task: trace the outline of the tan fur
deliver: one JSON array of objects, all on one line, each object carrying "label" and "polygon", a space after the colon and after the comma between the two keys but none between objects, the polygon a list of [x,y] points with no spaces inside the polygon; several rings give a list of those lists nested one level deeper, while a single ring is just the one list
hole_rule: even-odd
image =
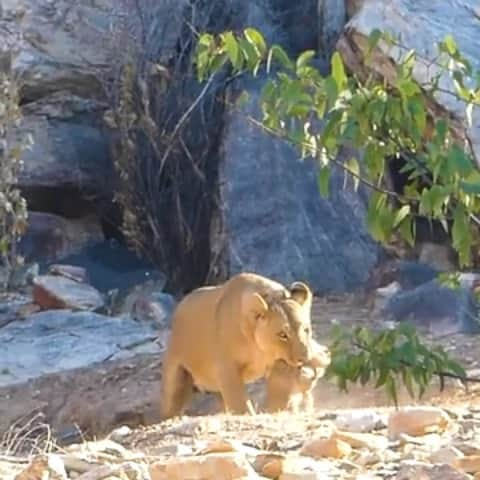
[{"label": "tan fur", "polygon": [[266,404],[266,410],[269,412],[274,412],[282,410],[288,410],[298,413],[301,411],[313,411],[313,390],[318,381],[324,374],[331,361],[331,357],[329,349],[312,339],[311,344],[311,360],[304,365],[298,367],[294,367],[281,360],[276,361],[267,379]]},{"label": "tan fur", "polygon": [[239,414],[254,413],[245,390],[245,385],[265,376],[276,360],[282,359],[294,367],[309,361],[309,347],[311,339],[311,315],[312,293],[306,285],[296,281],[288,289],[273,280],[251,273],[241,273],[219,286],[199,288],[186,295],[178,305],[173,315],[172,329],[163,364],[161,411],[162,418],[167,418],[181,414],[195,386],[200,390],[221,393],[226,411]]}]

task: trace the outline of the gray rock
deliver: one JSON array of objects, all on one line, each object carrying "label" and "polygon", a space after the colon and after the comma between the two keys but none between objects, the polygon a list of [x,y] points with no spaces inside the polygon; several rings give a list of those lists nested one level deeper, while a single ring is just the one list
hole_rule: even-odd
[{"label": "gray rock", "polygon": [[453,333],[480,333],[480,324],[478,316],[478,305],[469,287],[475,276],[472,274],[461,279],[461,286],[457,291],[441,285],[435,280],[422,284],[415,288],[394,294],[386,303],[383,310],[386,319],[392,319],[396,321],[408,321],[418,327],[426,328],[434,335],[445,335]]},{"label": "gray rock", "polygon": [[226,121],[223,149],[224,154],[222,176],[224,212],[228,241],[227,248],[231,274],[244,270],[250,270],[287,282],[300,279],[309,282],[317,293],[342,292],[355,288],[365,281],[377,260],[378,249],[368,233],[364,222],[366,210],[366,198],[363,191],[354,192],[351,183],[343,190],[343,174],[335,171],[331,179],[331,194],[329,199],[322,199],[319,193],[317,183],[318,166],[311,159],[301,161],[297,152],[285,143],[266,134],[250,123],[247,116],[259,116],[258,100],[265,78],[244,81],[239,87],[248,91],[249,99],[242,112],[230,112]]},{"label": "gray rock", "polygon": [[391,284],[393,282],[397,282],[401,289],[408,290],[419,286],[435,279],[441,271],[427,264],[413,261],[395,259],[384,263],[376,267],[372,272],[365,286],[366,289],[371,290]]},{"label": "gray rock", "polygon": [[[386,30],[401,37],[401,42],[405,50],[396,47],[390,48],[386,45],[381,46],[385,55],[395,60],[407,50],[414,49],[426,59],[417,61],[413,71],[414,75],[422,84],[436,76],[438,72],[431,62],[437,54],[434,43],[443,40],[446,34],[453,34],[461,52],[470,62],[474,72],[480,68],[480,23],[476,12],[478,0],[446,0],[439,2],[433,2],[429,0],[394,0],[387,2],[380,0],[373,1],[363,2],[359,10],[348,23],[345,34],[337,46],[341,51],[350,67],[355,68],[356,57],[361,48],[359,44],[363,36],[367,36],[375,29]],[[440,79],[439,86],[444,91],[436,94],[436,101],[460,119],[466,119],[465,104],[454,96],[447,93],[454,91],[452,78],[445,73]],[[480,158],[480,109],[474,109],[471,128],[469,132],[477,158]],[[378,56],[378,61],[373,65],[373,69],[384,74],[391,64]]]},{"label": "gray rock", "polygon": [[[113,290],[126,291],[149,280],[161,283],[163,287],[166,281],[165,275],[156,269],[148,262],[139,258],[136,254],[115,240],[102,242],[90,243],[77,252],[62,258],[62,263],[84,268],[87,272],[91,285],[103,293]],[[41,263],[41,272],[48,270],[48,263]]]},{"label": "gray rock", "polygon": [[49,373],[54,373],[69,369],[88,366],[95,363],[117,358],[133,357],[138,351],[153,353],[160,351],[155,343],[156,336],[153,327],[127,318],[114,318],[88,312],[73,312],[65,310],[56,310],[36,313],[21,321],[15,321],[0,329],[0,343],[2,347],[0,355],[0,386],[22,382]]},{"label": "gray rock", "polygon": [[319,53],[322,59],[328,63],[339,37],[342,32],[346,22],[347,16],[347,2],[342,0],[318,0],[319,48]]},{"label": "gray rock", "polygon": [[[32,134],[34,141],[33,149],[24,155],[25,167],[20,184],[26,188],[38,187],[73,188],[98,193],[110,192],[112,176],[108,137],[100,125],[106,106],[105,81],[124,59],[127,51],[126,44],[133,45],[140,34],[141,20],[129,2],[120,0],[80,0],[73,2],[69,0],[3,0],[0,21],[0,50],[19,51],[13,62],[13,71],[21,77],[24,120],[22,132]],[[173,53],[181,30],[180,22],[185,1],[163,0],[159,2],[144,1],[144,14],[156,16],[155,33],[161,31],[162,39],[157,60],[161,62],[166,61]]]}]

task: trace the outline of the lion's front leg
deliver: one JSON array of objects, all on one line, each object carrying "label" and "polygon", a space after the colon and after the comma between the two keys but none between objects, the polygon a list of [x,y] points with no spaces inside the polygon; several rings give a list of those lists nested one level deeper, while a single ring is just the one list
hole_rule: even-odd
[{"label": "lion's front leg", "polygon": [[219,389],[222,396],[225,408],[228,413],[237,414],[253,414],[255,413],[252,405],[248,398],[243,380],[241,376],[240,369],[234,364],[227,364],[223,363],[219,368],[218,374],[219,384]]}]

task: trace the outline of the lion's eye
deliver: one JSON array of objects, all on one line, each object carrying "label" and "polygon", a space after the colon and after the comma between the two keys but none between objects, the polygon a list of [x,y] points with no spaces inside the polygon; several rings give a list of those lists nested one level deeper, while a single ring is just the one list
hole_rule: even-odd
[{"label": "lion's eye", "polygon": [[278,336],[282,341],[286,341],[288,340],[288,336],[287,333],[286,333],[282,331],[282,332],[279,333]]},{"label": "lion's eye", "polygon": [[309,327],[305,327],[304,329],[304,333],[307,335],[311,334],[310,333],[310,329]]}]

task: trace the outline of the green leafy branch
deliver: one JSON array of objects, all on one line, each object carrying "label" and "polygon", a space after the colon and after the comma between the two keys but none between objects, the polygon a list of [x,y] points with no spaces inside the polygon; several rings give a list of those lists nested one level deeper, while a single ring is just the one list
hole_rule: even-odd
[{"label": "green leafy branch", "polygon": [[440,392],[444,389],[446,378],[459,379],[462,383],[473,382],[480,382],[480,379],[467,377],[465,370],[459,363],[451,359],[441,347],[428,347],[421,342],[414,328],[406,323],[401,323],[396,328],[377,332],[372,331],[364,327],[358,327],[352,330],[336,326],[334,333],[334,340],[331,346],[332,361],[326,373],[326,378],[335,378],[340,389],[348,392],[348,382],[364,385],[370,382],[374,382],[375,388],[383,387],[390,398],[398,405],[398,380],[401,379],[411,397],[421,398],[434,377],[438,377],[440,381]]},{"label": "green leafy branch", "polygon": [[[434,118],[429,110],[429,100],[440,90],[439,83],[442,74],[451,75],[455,90],[453,94],[465,102],[467,123],[471,121],[472,109],[480,104],[480,75],[461,54],[453,38],[449,36],[437,44],[438,54],[433,61],[438,72],[428,84],[420,85],[413,76],[413,69],[419,57],[413,49],[406,52],[396,65],[396,78],[391,83],[370,73],[364,81],[356,75],[348,76],[340,54],[336,52],[331,59],[331,75],[324,76],[311,64],[316,52],[308,50],[293,61],[278,44],[268,48],[259,31],[249,28],[238,35],[228,32],[217,35],[204,34],[199,37],[196,59],[198,77],[201,82],[213,72],[228,66],[235,76],[247,71],[256,76],[260,70],[270,74],[261,95],[262,118],[259,123],[271,133],[296,145],[304,157],[309,156],[319,160],[319,188],[322,195],[328,195],[332,163],[341,168],[352,178],[355,190],[361,182],[373,190],[368,206],[367,223],[372,236],[380,242],[388,242],[395,231],[412,246],[415,236],[414,216],[419,215],[440,221],[450,235],[462,266],[471,265],[473,247],[478,245],[478,234],[480,203],[480,173],[477,167],[470,142],[458,138],[449,118]],[[384,185],[387,159],[402,155],[406,162],[403,172],[408,174],[409,182],[402,194],[387,190]],[[374,30],[368,39],[364,59],[366,63],[381,40],[391,44],[396,41],[387,33]],[[344,146],[360,153],[344,162],[338,161],[338,153]]]}]

